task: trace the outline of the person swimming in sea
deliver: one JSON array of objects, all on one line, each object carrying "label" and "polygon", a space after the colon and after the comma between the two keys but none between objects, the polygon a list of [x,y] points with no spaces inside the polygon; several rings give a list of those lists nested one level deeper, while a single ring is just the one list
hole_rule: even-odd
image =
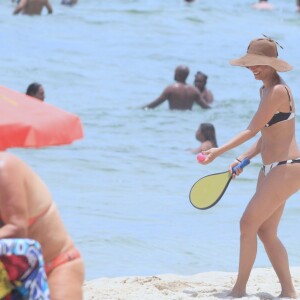
[{"label": "person swimming in sea", "polygon": [[199,147],[196,148],[191,150],[194,154],[200,153],[203,151],[209,150],[210,148],[217,147],[217,145],[216,134],[214,125],[210,123],[201,123],[195,135],[197,140],[201,143]]},{"label": "person swimming in sea", "polygon": [[20,0],[17,5],[13,13],[15,15],[21,13],[28,15],[41,15],[42,11],[44,7],[47,9],[49,15],[53,13],[53,9],[49,1],[50,0]]},{"label": "person swimming in sea", "polygon": [[78,1],[76,0],[62,0],[61,3],[63,5],[67,5],[72,6],[76,4],[77,4]]},{"label": "person swimming in sea", "polygon": [[169,109],[186,110],[191,110],[195,102],[197,104],[202,108],[206,109],[210,108],[210,105],[206,103],[201,94],[196,87],[186,83],[186,80],[189,74],[189,68],[184,65],[180,65],[175,68],[174,77],[175,83],[168,85],[157,98],[153,101],[142,107],[144,109],[155,108],[167,100],[169,104]]}]

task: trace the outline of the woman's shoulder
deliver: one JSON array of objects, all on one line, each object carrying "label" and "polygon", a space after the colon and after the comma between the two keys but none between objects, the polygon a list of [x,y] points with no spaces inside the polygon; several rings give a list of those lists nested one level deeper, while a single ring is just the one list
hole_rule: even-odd
[{"label": "woman's shoulder", "polygon": [[27,170],[31,170],[31,168],[22,160],[13,154],[10,153],[5,151],[0,153],[0,162],[1,160],[0,167],[0,176],[2,176],[2,179],[7,178],[16,179],[21,177],[29,171]]},{"label": "woman's shoulder", "polygon": [[0,168],[6,168],[15,166],[23,164],[21,160],[16,156],[6,151],[2,151],[0,155],[0,162],[1,160]]},{"label": "woman's shoulder", "polygon": [[273,87],[273,94],[278,97],[282,99],[283,97],[283,99],[287,97],[291,99],[292,97],[292,92],[288,85],[285,84],[285,83],[281,83],[276,85]]}]

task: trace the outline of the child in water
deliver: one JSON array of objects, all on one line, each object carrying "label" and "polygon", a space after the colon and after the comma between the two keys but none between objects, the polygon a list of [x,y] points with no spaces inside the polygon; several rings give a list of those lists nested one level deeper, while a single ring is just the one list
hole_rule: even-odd
[{"label": "child in water", "polygon": [[194,154],[200,153],[214,147],[217,147],[217,142],[216,137],[215,130],[214,126],[210,123],[201,123],[197,131],[195,136],[197,140],[201,142],[200,146],[197,148],[191,150]]}]

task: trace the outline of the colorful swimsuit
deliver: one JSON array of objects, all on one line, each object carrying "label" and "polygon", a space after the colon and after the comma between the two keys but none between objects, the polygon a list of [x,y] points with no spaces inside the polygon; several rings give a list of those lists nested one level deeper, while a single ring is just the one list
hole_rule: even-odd
[{"label": "colorful swimsuit", "polygon": [[29,239],[0,239],[0,299],[6,300],[29,299],[50,300],[49,289],[47,281],[47,278],[44,267],[44,262],[41,247],[37,241]]},{"label": "colorful swimsuit", "polygon": [[[265,127],[269,127],[277,123],[287,121],[292,119],[295,118],[295,114],[292,110],[292,103],[290,95],[288,90],[286,86],[285,89],[286,89],[288,94],[290,107],[290,111],[288,112],[279,112],[275,113],[273,117],[271,119],[265,126]],[[271,170],[273,168],[279,165],[287,164],[300,163],[300,158],[296,158],[298,159],[294,159],[277,162],[274,162],[270,164],[262,166],[262,170],[266,177]]]}]

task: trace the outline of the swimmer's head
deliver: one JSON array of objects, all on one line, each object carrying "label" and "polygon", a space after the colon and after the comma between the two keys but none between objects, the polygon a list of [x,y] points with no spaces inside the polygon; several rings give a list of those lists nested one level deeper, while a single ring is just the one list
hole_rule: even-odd
[{"label": "swimmer's head", "polygon": [[175,70],[175,74],[174,79],[178,81],[185,81],[187,78],[189,74],[189,68],[187,66],[182,65],[178,66]]},{"label": "swimmer's head", "polygon": [[26,94],[27,95],[31,96],[38,99],[42,101],[44,101],[45,97],[45,93],[44,89],[42,85],[36,82],[30,84],[27,89]]}]

